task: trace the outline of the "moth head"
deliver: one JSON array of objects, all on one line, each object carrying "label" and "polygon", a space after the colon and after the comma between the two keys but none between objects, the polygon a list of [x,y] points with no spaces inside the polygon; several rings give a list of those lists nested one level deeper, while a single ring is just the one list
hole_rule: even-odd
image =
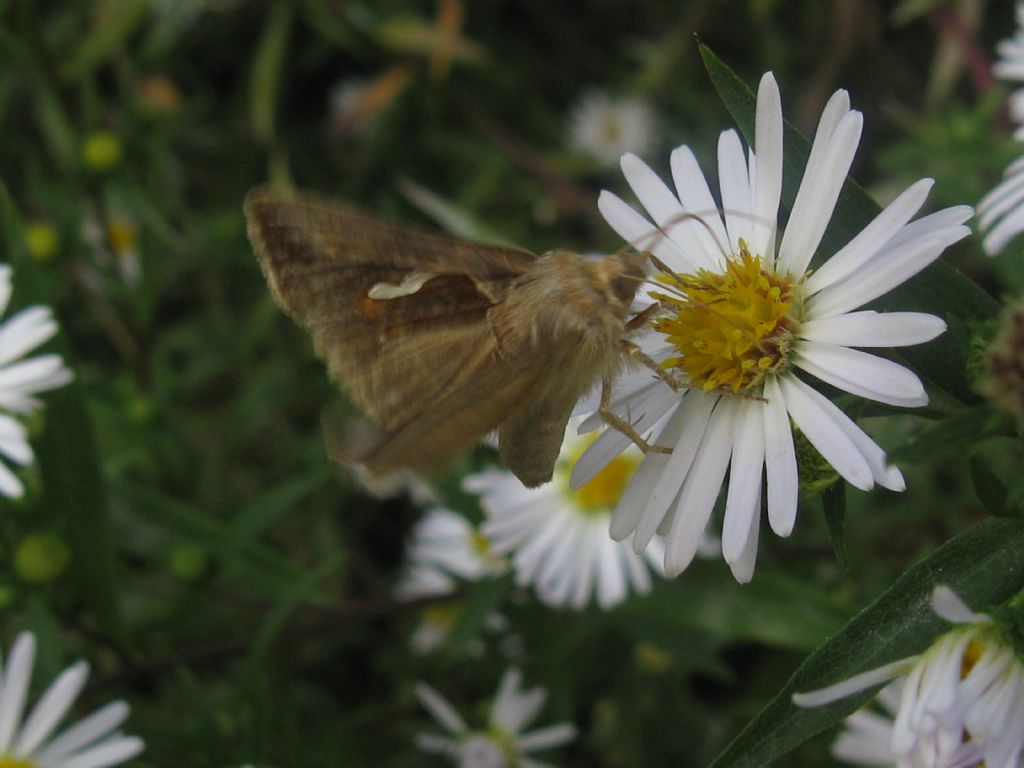
[{"label": "moth head", "polygon": [[617,253],[591,260],[595,287],[604,297],[607,303],[625,315],[632,303],[635,295],[645,278],[644,263],[646,259],[646,254],[634,251]]}]

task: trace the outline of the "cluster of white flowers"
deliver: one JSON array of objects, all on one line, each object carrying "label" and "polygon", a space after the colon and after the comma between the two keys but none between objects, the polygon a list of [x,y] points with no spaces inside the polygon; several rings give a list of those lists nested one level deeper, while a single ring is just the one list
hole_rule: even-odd
[{"label": "cluster of white flowers", "polygon": [[416,745],[425,752],[447,756],[460,768],[545,768],[547,764],[531,759],[530,754],[564,745],[576,737],[576,729],[571,723],[561,723],[527,733],[522,732],[542,711],[547,694],[541,687],[526,691],[521,689],[522,675],[517,669],[509,669],[504,674],[493,702],[486,729],[472,731],[448,701],[430,686],[421,683],[416,686],[416,694],[422,704],[449,735],[422,732],[416,736]]},{"label": "cluster of white flowers", "polygon": [[[982,245],[989,254],[996,254],[1024,230],[1024,156],[1014,161],[1005,171],[1003,181],[982,199],[978,205],[979,224],[986,233]],[[1016,10],[1018,28],[1014,36],[1003,41],[998,45],[999,60],[993,65],[993,72],[996,76],[1009,81],[1024,82],[1024,3],[1018,3]],[[1019,141],[1024,141],[1024,88],[1019,88],[1010,96],[1010,116],[1019,125],[1014,136]]]},{"label": "cluster of white flowers", "polygon": [[[65,385],[73,377],[58,354],[50,354],[24,359],[29,352],[52,337],[59,329],[50,309],[42,306],[31,306],[0,323],[0,452],[5,460],[22,467],[33,463],[34,455],[28,441],[27,430],[18,417],[28,417],[40,410],[43,404],[35,395]],[[4,462],[0,460],[0,494],[12,498],[20,498],[24,493],[24,484]],[[12,292],[12,268],[8,265],[0,263],[0,316],[7,311]]]},{"label": "cluster of white flowers", "polygon": [[833,750],[838,757],[854,763],[898,766],[902,768],[956,768],[982,765],[988,768],[1020,768],[1024,763],[1024,663],[1002,629],[988,615],[971,611],[950,588],[940,586],[933,591],[932,606],[937,615],[958,626],[938,638],[926,651],[861,674],[821,690],[794,695],[794,704],[805,707],[821,706],[893,679],[878,698],[891,717],[863,710],[853,714]]}]

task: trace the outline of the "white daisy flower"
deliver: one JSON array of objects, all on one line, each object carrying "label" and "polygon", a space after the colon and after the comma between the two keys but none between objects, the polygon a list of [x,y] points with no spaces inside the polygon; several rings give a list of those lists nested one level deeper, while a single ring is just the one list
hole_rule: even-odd
[{"label": "white daisy flower", "polygon": [[[870,735],[885,737],[895,765],[907,768],[954,768],[984,764],[988,768],[1020,768],[1024,754],[1024,667],[1004,629],[987,615],[971,611],[948,587],[938,586],[932,594],[933,611],[948,622],[960,625],[939,637],[925,652],[879,667],[823,689],[792,696],[795,704],[802,707],[822,706],[895,678],[901,678],[898,703],[893,706],[893,692],[887,693],[889,710],[896,714],[890,730],[884,717],[862,712],[854,715],[852,736],[845,734],[840,739],[845,754],[857,755],[856,747]],[[885,754],[880,748],[871,753],[880,759]]]},{"label": "white daisy flower", "polygon": [[653,147],[655,139],[655,118],[652,110],[646,102],[633,97],[613,97],[603,91],[588,91],[571,112],[568,141],[569,147],[576,152],[591,156],[602,166],[613,166],[625,152],[644,153]]},{"label": "white daisy flower", "polygon": [[562,723],[526,733],[522,732],[539,714],[546,700],[546,691],[540,687],[527,691],[521,690],[522,676],[518,669],[509,669],[504,675],[493,703],[486,730],[471,731],[449,702],[430,686],[420,683],[416,686],[416,694],[421,703],[450,736],[423,732],[416,736],[416,745],[424,752],[446,756],[460,768],[552,768],[549,764],[532,759],[529,754],[563,745],[575,739],[576,729],[571,723]]},{"label": "white daisy flower", "polygon": [[[29,416],[43,407],[36,394],[68,384],[72,377],[71,372],[64,366],[62,358],[56,354],[41,355],[30,359],[23,359],[27,353],[53,336],[59,330],[49,307],[33,306],[20,311],[0,324],[0,456],[18,466],[26,466],[32,463],[34,456],[28,441],[27,430],[14,416]],[[0,495],[19,499],[24,493],[24,485],[0,459]],[[6,311],[11,297],[11,266],[0,263],[0,316]]]},{"label": "white daisy flower", "polygon": [[628,545],[610,540],[608,533],[612,510],[642,457],[638,449],[627,450],[610,461],[594,479],[576,491],[570,487],[570,467],[592,440],[567,434],[551,483],[529,490],[511,473],[493,468],[465,478],[463,488],[481,495],[480,502],[487,518],[480,528],[493,553],[510,556],[518,585],[533,585],[543,603],[557,607],[585,608],[593,596],[601,609],[607,609],[625,600],[630,592],[647,593],[651,586],[650,567],[657,568],[664,552],[660,540],[654,540],[642,556],[634,553]]},{"label": "white daisy flower", "polygon": [[442,508],[432,508],[415,525],[406,553],[406,573],[395,590],[401,599],[440,597],[454,592],[458,581],[474,581],[504,572],[508,566],[504,558],[492,552],[487,542],[470,522],[455,512]]},{"label": "white daisy flower", "polygon": [[15,768],[103,768],[121,763],[140,753],[144,746],[141,739],[122,735],[117,729],[129,713],[128,705],[120,700],[110,703],[53,737],[54,730],[70,709],[84,686],[88,675],[88,663],[81,661],[65,669],[43,694],[27,717],[23,717],[34,662],[36,643],[32,633],[21,633],[16,640],[7,663],[0,668],[0,765]]},{"label": "white daisy flower", "polygon": [[[999,252],[1012,240],[1024,230],[1024,156],[1010,164],[1004,173],[1004,179],[978,203],[979,225],[986,233],[982,246],[988,254],[993,255]],[[993,66],[993,72],[997,77],[1010,81],[1024,82],[1024,3],[1018,3],[1016,10],[1018,29],[1013,37],[1003,40],[997,48],[999,59]],[[1024,142],[1024,88],[1020,88],[1010,95],[1009,110],[1012,119],[1019,125],[1013,137]]]},{"label": "white daisy flower", "polygon": [[[946,329],[942,319],[920,313],[852,311],[889,291],[934,261],[948,245],[968,235],[969,206],[953,207],[911,222],[933,183],[923,179],[906,190],[844,247],[813,272],[808,267],[827,227],[861,135],[862,114],[851,110],[846,91],[834,93],[822,115],[801,184],[784,232],[777,225],[783,168],[783,122],[779,90],[770,72],[763,77],[757,95],[755,150],[745,154],[735,130],[722,133],[718,149],[721,205],[714,198],[691,150],[683,145],[670,156],[676,194],[633,154],[622,158],[623,173],[654,224],[607,190],[598,203],[609,224],[635,248],[652,251],[673,273],[659,276],[662,312],[641,345],[683,384],[678,394],[648,372],[619,381],[612,408],[672,454],[649,453],[631,480],[612,517],[611,534],[617,540],[633,534],[634,550],[642,553],[656,532],[667,536],[665,571],[673,576],[686,568],[697,551],[727,472],[729,476],[721,540],[723,557],[740,583],[752,578],[759,532],[762,486],[766,486],[769,524],[779,536],[789,536],[795,524],[799,485],[793,426],[849,484],[866,491],[876,484],[898,491],[905,487],[900,471],[887,465],[884,452],[847,415],[805,381],[809,376],[857,396],[907,408],[924,405],[928,398],[919,377],[902,366],[852,347],[897,347],[929,341]],[[630,441],[615,430],[606,430],[574,467],[573,484],[579,487]]]}]

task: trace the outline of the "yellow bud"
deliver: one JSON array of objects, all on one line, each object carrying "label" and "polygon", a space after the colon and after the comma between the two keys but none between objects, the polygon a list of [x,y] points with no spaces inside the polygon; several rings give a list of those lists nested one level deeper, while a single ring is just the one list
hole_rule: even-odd
[{"label": "yellow bud", "polygon": [[119,164],[123,155],[122,144],[118,136],[108,130],[94,131],[86,138],[82,148],[82,154],[84,161],[88,167],[96,171],[107,171]]},{"label": "yellow bud", "polygon": [[671,669],[673,662],[673,657],[671,652],[649,642],[642,642],[635,647],[634,656],[637,666],[643,671],[655,674],[663,673]]},{"label": "yellow bud", "polygon": [[54,581],[66,570],[71,558],[71,550],[62,539],[52,533],[39,533],[27,536],[19,543],[14,556],[14,570],[23,581],[34,584],[44,584]]},{"label": "yellow bud", "polygon": [[24,238],[25,244],[30,256],[39,261],[48,261],[58,252],[60,241],[58,233],[50,224],[43,222],[32,222],[25,227]]}]

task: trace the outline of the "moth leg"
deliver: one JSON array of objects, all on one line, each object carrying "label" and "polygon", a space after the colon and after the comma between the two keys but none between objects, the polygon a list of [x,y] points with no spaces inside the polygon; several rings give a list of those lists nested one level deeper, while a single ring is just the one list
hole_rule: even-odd
[{"label": "moth leg", "polygon": [[675,391],[679,391],[679,385],[674,378],[655,361],[647,355],[636,344],[623,339],[622,343],[624,351],[634,360],[650,370],[660,379]]},{"label": "moth leg", "polygon": [[631,318],[624,326],[626,332],[632,332],[640,329],[663,308],[660,303],[656,303],[648,307]]},{"label": "moth leg", "polygon": [[671,454],[673,449],[649,443],[635,431],[634,425],[611,410],[610,404],[612,387],[610,378],[606,377],[602,382],[601,398],[598,412],[604,422],[627,437],[646,454],[651,453]]}]

